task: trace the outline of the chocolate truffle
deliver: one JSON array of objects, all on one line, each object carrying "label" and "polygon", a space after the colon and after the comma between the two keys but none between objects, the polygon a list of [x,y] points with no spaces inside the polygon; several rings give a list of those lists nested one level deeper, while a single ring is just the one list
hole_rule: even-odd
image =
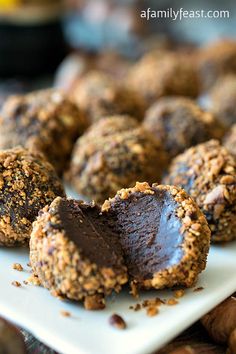
[{"label": "chocolate truffle", "polygon": [[51,203],[56,196],[63,196],[64,192],[63,188],[52,165],[45,160],[43,156],[36,153],[31,153],[27,150],[19,147],[10,150],[0,151],[0,239],[0,246],[12,246],[26,244],[29,240],[32,227],[32,222],[35,220],[39,210],[49,203]]},{"label": "chocolate truffle", "polygon": [[163,97],[150,107],[146,114],[144,121],[144,127],[155,135],[157,139],[161,142],[169,157],[172,158],[185,150],[185,149],[212,138],[221,138],[224,133],[224,129],[215,117],[210,113],[202,110],[193,100],[182,97]]},{"label": "chocolate truffle", "polygon": [[103,118],[89,128],[86,132],[87,136],[89,135],[92,140],[92,138],[96,139],[98,137],[105,137],[114,134],[124,133],[123,132],[135,129],[139,127],[139,122],[134,118],[130,116],[126,115],[113,115],[111,116],[107,116]]},{"label": "chocolate truffle", "polygon": [[232,155],[236,158],[236,124],[234,124],[225,136],[223,140],[223,143],[224,145]]},{"label": "chocolate truffle", "polygon": [[149,105],[154,102],[159,98],[163,96],[174,95],[180,95],[194,97],[198,95],[199,86],[197,72],[192,62],[187,58],[189,56],[171,52],[162,53],[158,56],[149,54],[145,56],[131,68],[130,72],[127,79],[127,84],[132,88],[140,93]]},{"label": "chocolate truffle", "polygon": [[83,77],[75,87],[72,96],[81,108],[85,111],[91,122],[97,121],[101,118],[108,115],[124,114],[128,114],[142,121],[146,107],[142,98],[138,93],[120,84],[109,76],[104,73],[97,71],[91,71]]},{"label": "chocolate truffle", "polygon": [[122,189],[117,193],[115,197],[106,201],[102,207],[103,214],[107,214],[116,226],[117,234],[122,247],[130,279],[135,286],[148,289],[153,288],[158,289],[180,285],[188,287],[192,286],[196,280],[198,275],[206,267],[206,260],[209,248],[210,238],[210,230],[204,216],[195,203],[182,189],[172,186],[168,186],[153,184],[151,188],[147,183],[137,183],[134,188]]},{"label": "chocolate truffle", "polygon": [[228,75],[219,79],[213,87],[210,93],[210,103],[209,101],[211,111],[218,116],[221,121],[226,127],[230,127],[232,124],[236,123],[236,104],[235,106],[236,98],[236,75]]},{"label": "chocolate truffle", "polygon": [[198,145],[187,150],[182,154],[176,157],[171,163],[168,175],[164,178],[164,183],[177,185],[183,188],[194,198],[206,217],[212,232],[212,240],[216,242],[232,240],[236,238],[236,162],[232,155],[216,140],[212,140],[205,143]]},{"label": "chocolate truffle", "polygon": [[199,52],[199,70],[201,83],[204,90],[208,90],[216,81],[220,76],[231,73],[236,73],[236,41],[228,39],[226,40],[221,39],[202,48]]},{"label": "chocolate truffle", "polygon": [[0,317],[0,353],[3,354],[26,354],[27,352],[26,347],[24,342],[24,338],[19,329],[18,329],[13,325],[4,319]]},{"label": "chocolate truffle", "polygon": [[53,164],[59,174],[63,171],[70,155],[75,139],[84,131],[86,124],[85,118],[78,108],[61,93],[53,90],[43,90],[24,95],[10,96],[6,101],[0,112],[0,149],[6,149],[21,145],[33,151],[39,151],[45,154],[46,158]]},{"label": "chocolate truffle", "polygon": [[166,156],[159,142],[154,138],[152,134],[146,131],[141,127],[130,130],[115,132],[105,136],[99,132],[102,124],[104,132],[104,122],[100,122],[91,126],[89,131],[79,138],[75,146],[72,156],[71,165],[67,177],[77,192],[94,200],[102,204],[107,198],[114,195],[120,188],[133,186],[137,180],[143,181],[154,182],[160,181],[161,176],[166,162]]},{"label": "chocolate truffle", "polygon": [[96,307],[96,301],[101,301],[101,296],[108,295],[114,290],[119,292],[123,284],[127,282],[127,271],[123,260],[122,251],[112,228],[108,223],[105,217],[100,214],[100,208],[92,204],[86,204],[80,201],[69,200],[58,197],[54,200],[50,206],[46,206],[40,213],[38,218],[34,223],[30,243],[30,259],[33,270],[44,287],[50,289],[53,295],[65,297],[74,300],[84,300],[86,304],[92,299]]}]

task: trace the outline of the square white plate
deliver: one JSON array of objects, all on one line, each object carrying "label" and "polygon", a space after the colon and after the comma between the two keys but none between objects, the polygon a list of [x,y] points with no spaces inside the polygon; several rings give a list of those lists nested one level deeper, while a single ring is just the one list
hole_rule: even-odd
[{"label": "square white plate", "polygon": [[[209,255],[207,269],[200,277],[196,287],[205,287],[198,293],[189,288],[176,306],[161,306],[159,315],[149,318],[143,310],[135,312],[128,307],[138,302],[129,295],[127,288],[121,294],[112,296],[108,301],[106,310],[101,311],[85,311],[81,304],[61,301],[51,296],[46,289],[30,285],[24,285],[23,281],[29,277],[28,258],[28,249],[8,249],[0,248],[0,314],[28,330],[40,340],[61,353],[66,354],[147,354],[158,349],[196,321],[204,314],[236,290],[236,242],[225,245],[212,247]],[[117,313],[123,317],[127,324],[127,330],[120,331],[110,326],[108,320],[113,313]],[[173,291],[157,291],[142,293],[139,302],[146,298],[159,297],[167,299],[173,296]],[[12,269],[13,263],[21,263],[25,269],[22,273]],[[73,317],[64,317],[59,313],[63,310],[69,311]],[[18,288],[10,284],[16,280],[22,282],[22,287]]]}]

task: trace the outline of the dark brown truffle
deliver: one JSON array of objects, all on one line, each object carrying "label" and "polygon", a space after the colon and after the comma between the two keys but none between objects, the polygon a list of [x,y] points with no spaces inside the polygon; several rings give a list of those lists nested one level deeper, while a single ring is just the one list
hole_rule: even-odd
[{"label": "dark brown truffle", "polygon": [[187,150],[182,154],[176,157],[172,162],[170,166],[169,173],[164,179],[164,183],[173,184],[183,188],[194,198],[201,209],[204,213],[207,219],[212,232],[212,240],[216,242],[232,240],[236,238],[236,162],[232,155],[216,140],[211,141],[198,145]]},{"label": "dark brown truffle", "polygon": [[221,121],[226,127],[230,127],[232,124],[236,123],[236,104],[235,106],[236,98],[236,75],[223,76],[223,77],[219,79],[213,87],[210,93],[210,108],[213,113],[218,116]]},{"label": "dark brown truffle", "polygon": [[75,105],[66,98],[62,93],[52,90],[43,90],[25,95],[12,96],[7,99],[0,112],[0,149],[6,149],[21,145],[33,151],[39,151],[44,154],[47,159],[53,164],[59,174],[64,170],[72,149],[75,140],[84,130],[87,125],[84,116]]},{"label": "dark brown truffle", "polygon": [[97,121],[103,117],[109,115],[124,114],[128,114],[142,121],[146,106],[141,96],[137,92],[132,90],[127,87],[123,86],[107,75],[101,72],[91,71],[82,78],[74,89],[72,96],[81,108],[85,111],[91,122]]},{"label": "dark brown truffle", "polygon": [[137,180],[143,181],[154,182],[160,181],[161,176],[166,162],[166,156],[159,142],[154,138],[152,134],[146,131],[142,127],[134,129],[123,130],[120,125],[119,130],[107,135],[103,133],[106,131],[105,125],[110,128],[110,121],[106,120],[93,125],[82,137],[78,139],[73,152],[70,169],[67,177],[78,192],[100,203],[109,197],[114,195],[119,188],[133,186]]},{"label": "dark brown truffle", "polygon": [[110,116],[107,116],[103,118],[89,128],[86,132],[87,136],[90,136],[91,139],[96,139],[102,137],[110,136],[110,135],[122,133],[126,131],[133,130],[139,127],[139,122],[134,118],[130,116],[126,115],[114,115]]},{"label": "dark brown truffle", "polygon": [[166,186],[154,184],[150,187],[147,183],[137,183],[134,188],[120,190],[113,199],[107,200],[102,207],[103,214],[107,214],[111,218],[118,231],[119,240],[123,249],[124,255],[130,278],[135,285],[142,288],[154,288],[158,289],[166,287],[172,287],[176,285],[192,286],[196,280],[198,275],[206,267],[206,260],[209,248],[210,236],[210,231],[204,216],[195,203],[183,190],[173,186]]},{"label": "dark brown truffle", "polygon": [[236,124],[234,124],[225,136],[223,140],[223,143],[224,145],[232,155],[236,158]]},{"label": "dark brown truffle", "polygon": [[49,203],[51,203],[56,196],[64,196],[64,191],[60,181],[53,167],[44,159],[43,155],[34,154],[22,148],[15,148],[10,150],[0,151],[0,245],[11,246],[28,243],[32,226],[32,222],[35,220],[39,210]]},{"label": "dark brown truffle", "polygon": [[19,329],[18,329],[13,325],[2,318],[0,318],[0,353],[3,354],[26,354],[27,352],[26,347],[24,343],[24,339]]},{"label": "dark brown truffle", "polygon": [[209,89],[215,83],[217,79],[223,75],[231,73],[236,73],[236,41],[228,39],[227,40],[223,39],[225,40],[220,40],[200,49],[199,54],[199,69],[202,87],[205,90]]},{"label": "dark brown truffle", "polygon": [[99,295],[109,295],[113,290],[120,291],[122,285],[127,282],[127,272],[123,260],[122,251],[113,230],[107,222],[106,218],[100,215],[100,209],[92,204],[85,204],[80,201],[62,199],[57,197],[50,206],[45,207],[34,224],[30,242],[30,258],[33,270],[37,275],[43,286],[51,290],[54,295],[66,297],[75,300],[86,300],[87,304],[90,298]]},{"label": "dark brown truffle", "polygon": [[127,84],[142,95],[147,103],[150,104],[154,102],[160,97],[170,95],[180,95],[192,97],[196,97],[198,95],[199,87],[197,72],[193,64],[192,60],[190,61],[187,55],[170,52],[165,52],[158,55],[151,55],[149,54],[145,56],[131,68],[130,73],[127,79]]},{"label": "dark brown truffle", "polygon": [[169,158],[173,157],[184,151],[185,149],[212,138],[221,138],[224,133],[224,129],[215,117],[210,113],[202,110],[193,100],[182,97],[165,97],[160,99],[153,105],[149,109],[146,113],[144,121],[144,127],[155,135],[157,139],[161,142],[168,154]]}]

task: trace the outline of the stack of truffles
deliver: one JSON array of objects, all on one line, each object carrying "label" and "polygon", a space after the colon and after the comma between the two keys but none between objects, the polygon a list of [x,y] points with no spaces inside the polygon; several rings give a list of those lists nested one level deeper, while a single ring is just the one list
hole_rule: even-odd
[{"label": "stack of truffles", "polygon": [[[194,285],[200,272],[205,269],[210,242],[227,242],[236,239],[236,149],[236,111],[234,103],[236,96],[236,43],[232,41],[221,41],[200,49],[161,49],[150,51],[134,63],[125,61],[122,78],[113,70],[101,69],[95,64],[85,71],[78,70],[72,85],[67,85],[63,92],[57,89],[50,89],[7,98],[1,108],[0,117],[0,245],[4,247],[29,245],[32,269],[41,284],[55,295],[69,299],[83,301],[87,309],[104,308],[105,297],[113,291],[119,292],[127,282],[133,290],[171,288],[177,286],[190,287]],[[62,184],[63,179],[81,195],[81,201],[67,198]],[[208,108],[199,105],[199,97],[204,95],[208,102]],[[117,59],[120,67],[123,62],[115,56],[109,63],[115,67]],[[66,78],[71,75],[68,65],[63,74]]]}]

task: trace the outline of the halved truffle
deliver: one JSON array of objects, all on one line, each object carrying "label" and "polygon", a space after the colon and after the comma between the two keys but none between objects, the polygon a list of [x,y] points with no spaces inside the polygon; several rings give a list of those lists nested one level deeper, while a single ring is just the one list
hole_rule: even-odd
[{"label": "halved truffle", "polygon": [[64,189],[52,165],[46,161],[43,155],[32,153],[25,149],[19,147],[9,150],[0,151],[0,246],[11,246],[27,244],[29,240],[33,222],[36,218],[40,209],[53,201],[56,196],[64,196]]},{"label": "halved truffle", "polygon": [[54,200],[50,206],[45,207],[34,224],[30,242],[30,258],[33,270],[38,276],[43,286],[51,290],[54,295],[61,296],[74,300],[85,300],[87,303],[91,297],[95,301],[97,296],[109,295],[114,290],[118,292],[123,284],[127,282],[127,271],[123,259],[121,247],[111,225],[107,221],[107,216],[100,215],[100,208],[92,204],[86,204],[80,201],[63,199],[58,197]]},{"label": "halved truffle", "polygon": [[212,240],[216,242],[232,240],[236,238],[236,162],[234,158],[226,148],[222,146],[217,140],[212,140],[198,145],[187,150],[182,154],[177,156],[171,163],[168,174],[164,179],[164,183],[173,184],[184,188],[189,195],[195,200],[206,217],[212,232]]},{"label": "halved truffle", "polygon": [[125,260],[130,278],[137,287],[160,289],[166,287],[172,287],[176,285],[181,285],[189,287],[193,285],[196,280],[198,275],[206,266],[206,260],[209,248],[210,236],[210,231],[206,219],[193,200],[187,195],[185,191],[176,187],[153,184],[151,188],[148,183],[137,183],[134,188],[122,189],[118,192],[115,197],[106,201],[102,207],[103,214],[107,214],[116,226],[117,234],[123,250]]}]

